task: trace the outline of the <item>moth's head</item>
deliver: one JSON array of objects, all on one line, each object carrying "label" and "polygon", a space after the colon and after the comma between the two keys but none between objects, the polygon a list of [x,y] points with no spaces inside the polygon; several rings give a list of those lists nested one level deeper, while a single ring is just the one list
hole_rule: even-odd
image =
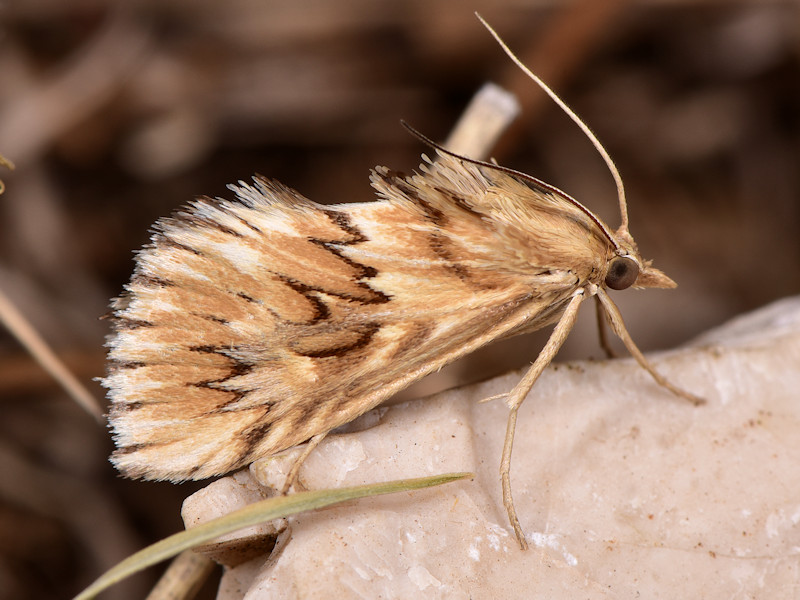
[{"label": "moth's head", "polygon": [[612,256],[607,263],[607,267],[604,279],[604,285],[610,289],[621,290],[631,287],[638,288],[673,288],[678,285],[663,272],[651,266],[651,261],[647,261],[642,258],[634,241],[627,229],[621,227],[614,235],[617,247]]}]

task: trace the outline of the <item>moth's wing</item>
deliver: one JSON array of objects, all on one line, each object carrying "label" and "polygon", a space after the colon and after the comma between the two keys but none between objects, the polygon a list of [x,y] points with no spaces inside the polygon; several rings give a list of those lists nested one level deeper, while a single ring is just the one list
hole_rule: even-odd
[{"label": "moth's wing", "polygon": [[134,276],[115,306],[116,334],[109,340],[111,368],[104,381],[111,399],[110,421],[118,448],[111,460],[128,476],[177,480],[222,474],[346,423],[413,381],[485,343],[532,322],[543,325],[558,312],[574,282],[568,276],[531,271],[530,276],[503,269],[504,250],[479,214],[464,206],[447,212],[409,194],[372,203],[325,207],[312,203],[277,183],[259,180],[256,187],[241,186],[237,202],[205,199],[157,225],[152,244],[140,252]]}]

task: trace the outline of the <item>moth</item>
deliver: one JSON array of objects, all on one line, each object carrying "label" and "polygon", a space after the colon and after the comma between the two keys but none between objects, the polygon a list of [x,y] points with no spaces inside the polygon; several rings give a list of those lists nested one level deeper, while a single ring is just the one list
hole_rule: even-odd
[{"label": "moth", "polygon": [[632,340],[606,288],[672,288],[676,283],[643,259],[628,229],[626,203],[618,172],[592,133],[544,84],[522,65],[494,32],[489,29],[509,55],[584,128],[610,166],[620,190],[621,225],[614,231],[582,204],[557,188],[515,170],[454,155],[421,136],[438,150],[435,160],[425,158],[417,173],[408,175],[379,166],[370,174],[377,201],[334,205],[318,205],[278,182],[261,177],[232,187],[233,200],[202,198],[155,224],[150,244],[137,254],[135,271],[122,296],[112,302],[114,332],[109,341],[109,371],[103,382],[111,398],[110,423],[117,448],[110,459],[123,474],[136,478],[178,481],[219,476],[304,442],[310,442],[288,476],[287,490],[306,455],[332,430],[358,417],[416,380],[494,340],[556,324],[547,343],[523,379],[504,397],[511,411],[501,465],[503,500],[521,548],[527,545],[511,497],[510,464],[517,413],[524,398],[566,338],[584,299],[594,296],[628,350],[659,384],[696,403],[701,400],[674,386],[655,371]]}]

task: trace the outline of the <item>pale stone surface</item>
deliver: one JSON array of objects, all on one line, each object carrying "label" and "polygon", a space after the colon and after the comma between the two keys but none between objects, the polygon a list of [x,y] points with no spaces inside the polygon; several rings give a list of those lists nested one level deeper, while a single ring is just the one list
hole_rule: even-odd
[{"label": "pale stone surface", "polygon": [[509,390],[522,374],[514,373],[477,385],[382,410],[379,424],[368,430],[330,437],[308,458],[300,478],[313,489],[471,470],[476,479],[418,492],[362,500],[292,518],[280,550],[227,571],[219,591],[221,599],[334,598],[604,598],[798,598],[800,592],[800,299],[794,297],[745,316],[696,340],[690,347],[650,357],[670,380],[705,397],[709,404],[696,408],[662,390],[631,360],[559,364],[547,369],[520,411],[512,468],[512,483],[520,519],[532,549],[519,551],[502,506],[498,468],[508,409],[499,401],[481,404],[477,400]]},{"label": "pale stone surface", "polygon": [[[184,501],[181,513],[182,518],[187,529],[215,518],[219,517],[276,494],[273,489],[262,486],[246,471],[241,471],[216,481],[195,493]],[[248,527],[220,537],[208,544],[194,548],[195,552],[202,553],[221,564],[228,566],[236,566],[256,556],[260,556],[272,549],[272,539],[285,524],[282,520],[275,522],[268,522]]]}]

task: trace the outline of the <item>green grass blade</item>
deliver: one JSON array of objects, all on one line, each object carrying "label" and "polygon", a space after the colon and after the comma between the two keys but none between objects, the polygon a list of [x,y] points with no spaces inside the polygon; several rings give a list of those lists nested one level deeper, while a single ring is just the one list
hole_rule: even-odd
[{"label": "green grass blade", "polygon": [[181,552],[211,541],[220,536],[252,525],[359,498],[414,490],[439,485],[474,476],[470,473],[454,473],[421,478],[408,479],[351,487],[303,492],[272,498],[254,503],[224,516],[170,536],[128,557],[106,572],[77,596],[74,600],[89,600],[106,589],[133,574],[157,563],[175,556]]}]

